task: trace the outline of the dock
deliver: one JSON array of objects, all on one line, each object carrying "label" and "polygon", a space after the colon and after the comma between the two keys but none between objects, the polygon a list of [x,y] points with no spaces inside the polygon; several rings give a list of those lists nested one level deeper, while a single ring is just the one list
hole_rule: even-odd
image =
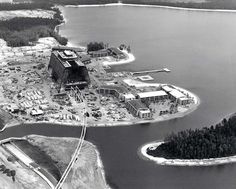
[{"label": "dock", "polygon": [[142,74],[155,73],[164,72],[168,73],[171,71],[167,68],[163,68],[163,69],[147,70],[145,71],[131,72],[132,75],[138,74]]}]

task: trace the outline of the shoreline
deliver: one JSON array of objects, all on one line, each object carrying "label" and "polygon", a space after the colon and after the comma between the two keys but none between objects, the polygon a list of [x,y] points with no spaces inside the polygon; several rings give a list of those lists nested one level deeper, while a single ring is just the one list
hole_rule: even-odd
[{"label": "shoreline", "polygon": [[165,143],[162,141],[152,142],[144,145],[140,148],[139,153],[144,159],[152,161],[159,165],[176,166],[211,166],[227,164],[232,163],[236,163],[236,155],[234,156],[224,157],[218,158],[200,159],[168,159],[161,157],[155,157],[148,154],[147,154],[146,150],[151,147],[152,148],[156,148],[163,143]]},{"label": "shoreline", "polygon": [[127,64],[132,62],[135,61],[136,58],[135,57],[132,53],[128,53],[127,51],[123,50],[122,52],[126,55],[127,59],[122,59],[118,61],[114,61],[108,62],[110,61],[104,61],[102,62],[103,66],[109,66],[118,65]]},{"label": "shoreline", "polygon": [[[170,120],[184,117],[184,116],[188,115],[197,109],[197,108],[200,104],[200,99],[198,96],[191,92],[185,89],[172,85],[175,87],[185,92],[189,93],[191,97],[193,97],[195,102],[192,106],[192,107],[187,110],[183,112],[179,112],[175,114],[168,115],[164,115],[157,118],[159,119],[147,120],[135,120],[119,121],[103,123],[99,122],[100,123],[88,123],[88,126],[86,127],[111,127],[116,126],[114,127],[121,126],[133,126],[143,124],[148,124],[161,122]],[[77,123],[61,122],[39,121],[30,121],[26,122],[21,122],[13,124],[7,124],[5,125],[3,130],[6,128],[14,127],[19,125],[23,125],[42,124],[47,124],[52,126],[56,126],[61,125],[71,127],[78,127],[82,126],[81,123]]]},{"label": "shoreline", "polygon": [[174,6],[156,5],[137,4],[121,3],[111,3],[107,4],[101,4],[83,5],[66,5],[63,7],[74,8],[87,8],[100,7],[104,7],[121,6],[139,7],[155,8],[170,9],[176,10],[193,11],[210,12],[214,12],[231,13],[236,13],[236,10],[234,9],[208,9],[194,8],[180,7]]},{"label": "shoreline", "polygon": [[[111,189],[111,188],[107,182],[106,180],[104,167],[103,164],[100,154],[96,145],[93,143],[89,141],[85,140],[82,146],[82,150],[88,150],[88,149],[93,151],[95,155],[95,158],[92,170],[98,174],[99,174],[96,178],[100,183],[102,185],[106,188],[103,189]],[[11,141],[12,140],[22,140],[22,139],[27,141],[30,139],[41,139],[41,141],[47,140],[51,141],[49,140],[55,141],[62,142],[66,141],[68,144],[68,141],[75,141],[80,139],[72,137],[63,137],[47,136],[36,134],[31,134],[29,135],[25,135],[21,137],[11,137],[1,140],[0,139],[0,144]],[[85,164],[82,164],[81,167],[86,170],[86,174],[91,174],[87,168],[86,169]],[[84,155],[81,154],[80,157],[82,156],[87,156],[86,151]],[[86,158],[85,163],[89,161],[88,158]],[[45,153],[50,156],[51,155],[46,152]],[[66,183],[65,181],[65,185],[68,185],[67,181]],[[68,183],[70,184],[74,185],[72,183]],[[63,162],[63,159],[60,160]],[[76,171],[76,168],[73,170]]]}]

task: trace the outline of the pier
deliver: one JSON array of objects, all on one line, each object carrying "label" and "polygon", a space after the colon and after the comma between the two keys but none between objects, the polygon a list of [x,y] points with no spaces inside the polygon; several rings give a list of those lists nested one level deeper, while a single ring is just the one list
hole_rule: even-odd
[{"label": "pier", "polygon": [[145,71],[131,72],[132,75],[138,74],[142,74],[155,73],[164,72],[168,73],[171,71],[167,68],[163,68],[163,69],[147,70]]}]

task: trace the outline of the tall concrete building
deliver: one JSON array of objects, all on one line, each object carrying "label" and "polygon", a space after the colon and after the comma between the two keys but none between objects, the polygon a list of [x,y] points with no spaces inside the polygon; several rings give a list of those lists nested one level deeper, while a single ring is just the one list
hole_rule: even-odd
[{"label": "tall concrete building", "polygon": [[61,86],[65,87],[65,89],[69,89],[72,87],[76,87],[83,88],[89,84],[90,82],[88,71],[85,65],[80,61],[78,56],[76,52],[74,50],[68,49],[54,49],[51,54],[50,63],[49,61],[48,69],[51,76],[54,79],[59,83],[61,89]]}]

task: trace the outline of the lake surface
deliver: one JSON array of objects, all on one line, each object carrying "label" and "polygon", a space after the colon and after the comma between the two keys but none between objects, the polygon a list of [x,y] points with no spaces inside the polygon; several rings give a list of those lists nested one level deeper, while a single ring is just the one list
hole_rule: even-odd
[{"label": "lake surface", "polygon": [[189,90],[198,95],[202,101],[198,109],[186,117],[155,124],[125,127],[95,129],[89,129],[87,138],[98,146],[105,168],[106,175],[114,188],[127,189],[195,189],[223,188],[232,189],[236,187],[236,164],[211,167],[169,167],[156,165],[152,162],[144,160],[137,155],[140,146],[154,140],[160,140],[169,133],[190,128],[199,128],[216,123],[223,117],[236,110],[236,79],[235,75],[236,67],[236,13],[203,12],[141,7],[132,7],[121,6],[115,7],[71,8],[64,8],[63,12],[68,22],[60,28],[60,33],[68,37],[71,42],[76,45],[84,45],[91,41],[102,41],[116,47],[122,43],[129,44],[136,58],[135,63],[114,67],[113,71],[127,70],[132,71],[168,67],[172,72],[168,74],[163,73],[152,74],[156,82],[171,83]]},{"label": "lake surface", "polygon": [[[168,67],[172,72],[168,74],[162,73],[152,75],[156,82],[169,83],[188,89],[199,96],[201,100],[201,104],[196,111],[182,118],[154,124],[109,128],[89,128],[86,139],[96,144],[100,152],[108,181],[113,188],[128,189],[211,189],[234,189],[236,185],[236,164],[207,167],[172,167],[156,165],[152,162],[143,160],[138,154],[140,146],[151,141],[163,139],[167,134],[190,128],[199,128],[216,123],[225,116],[236,110],[236,79],[235,75],[236,67],[236,13],[223,13],[188,11],[141,7],[132,7],[120,6],[115,7],[71,8],[62,8],[68,23],[60,27],[60,33],[68,37],[70,41],[77,45],[84,45],[91,41],[102,41],[114,46],[124,43],[130,45],[136,59],[135,63],[113,67],[113,71],[127,70],[132,71],[147,69]],[[49,136],[79,136],[80,128],[55,127],[49,127],[41,125],[31,127],[25,126],[10,129],[0,134],[0,139],[11,135],[18,136],[32,133],[45,134]]]}]

